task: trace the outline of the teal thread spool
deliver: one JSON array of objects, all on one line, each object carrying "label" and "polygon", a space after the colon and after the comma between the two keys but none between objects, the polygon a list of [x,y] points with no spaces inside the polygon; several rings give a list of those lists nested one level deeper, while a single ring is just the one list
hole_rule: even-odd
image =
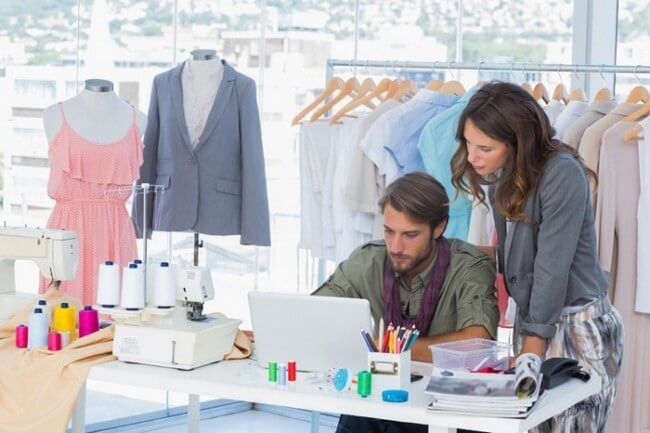
[{"label": "teal thread spool", "polygon": [[357,380],[357,392],[360,396],[365,398],[371,394],[371,376],[370,372],[366,371],[362,371],[358,373]]},{"label": "teal thread spool", "polygon": [[277,375],[278,371],[277,366],[277,362],[269,362],[268,365],[268,378],[269,382],[277,382]]}]

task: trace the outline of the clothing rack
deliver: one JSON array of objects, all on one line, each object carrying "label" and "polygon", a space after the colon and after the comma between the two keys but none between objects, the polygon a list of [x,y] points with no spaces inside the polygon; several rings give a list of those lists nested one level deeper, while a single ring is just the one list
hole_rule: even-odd
[{"label": "clothing rack", "polygon": [[[326,83],[333,77],[335,68],[349,68],[353,75],[357,76],[357,68],[368,69],[383,69],[387,76],[389,71],[415,71],[437,73],[463,70],[484,71],[497,71],[513,73],[517,72],[525,74],[529,73],[552,72],[558,73],[565,72],[573,73],[579,78],[578,73],[598,73],[605,80],[603,74],[632,74],[641,82],[637,74],[650,74],[650,65],[612,65],[604,64],[600,65],[588,64],[558,64],[526,62],[496,63],[488,62],[470,63],[433,61],[435,62],[383,60],[328,59],[326,69]],[[318,258],[317,283],[319,287],[325,280],[325,260]],[[583,78],[583,83],[587,80]]]},{"label": "clothing rack", "polygon": [[356,75],[356,68],[390,69],[413,70],[428,70],[432,72],[462,70],[517,72],[550,72],[591,73],[605,73],[646,74],[650,74],[650,65],[618,65],[568,64],[560,64],[538,63],[531,62],[493,63],[484,62],[476,63],[438,62],[403,61],[386,60],[382,61],[372,60],[363,60],[327,59],[327,70],[328,78],[333,75],[333,69],[339,67],[348,67],[353,69]]}]

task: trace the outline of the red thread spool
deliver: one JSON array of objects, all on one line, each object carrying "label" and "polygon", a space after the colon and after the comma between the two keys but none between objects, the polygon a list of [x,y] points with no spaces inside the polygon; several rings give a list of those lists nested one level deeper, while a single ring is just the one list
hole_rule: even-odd
[{"label": "red thread spool", "polygon": [[288,382],[292,382],[296,381],[296,362],[294,361],[288,361],[287,365],[288,377]]},{"label": "red thread spool", "polygon": [[62,346],[62,338],[60,333],[58,332],[50,332],[48,335],[48,350],[54,351],[58,351],[61,350]]},{"label": "red thread spool", "polygon": [[25,324],[21,324],[16,327],[15,336],[15,344],[17,348],[27,348],[28,342],[28,328]]}]

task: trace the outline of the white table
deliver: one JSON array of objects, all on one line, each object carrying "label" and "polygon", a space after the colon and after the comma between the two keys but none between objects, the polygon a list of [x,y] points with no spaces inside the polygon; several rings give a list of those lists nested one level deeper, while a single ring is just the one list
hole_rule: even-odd
[{"label": "white table", "polygon": [[[182,371],[166,368],[124,363],[117,361],[96,366],[91,369],[88,379],[190,394],[188,410],[188,432],[193,433],[198,432],[199,416],[199,395],[295,408],[304,410],[379,418],[428,425],[430,433],[455,433],[457,428],[488,432],[511,433],[522,433],[601,390],[601,377],[593,377],[586,383],[574,379],[558,388],[549,391],[541,398],[527,419],[510,419],[435,413],[428,412],[425,407],[432,399],[423,392],[427,382],[426,376],[430,370],[430,364],[413,363],[413,371],[425,374],[425,378],[411,385],[408,402],[399,404],[382,402],[379,392],[373,391],[373,395],[363,399],[353,391],[342,393],[323,391],[309,381],[310,373],[298,373],[298,381],[293,388],[281,388],[267,381],[267,371],[259,368],[251,360],[223,361],[191,371]],[[84,432],[84,403],[79,403],[73,416],[73,433]],[[81,392],[79,402],[85,401],[85,391]]]}]

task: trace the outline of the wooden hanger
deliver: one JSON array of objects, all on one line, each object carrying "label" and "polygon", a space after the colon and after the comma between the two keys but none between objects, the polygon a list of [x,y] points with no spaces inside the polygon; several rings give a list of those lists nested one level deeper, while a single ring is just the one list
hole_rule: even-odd
[{"label": "wooden hanger", "polygon": [[609,88],[605,87],[599,89],[594,96],[593,100],[595,101],[602,102],[610,101],[614,100],[614,99],[611,92]]},{"label": "wooden hanger", "polygon": [[393,80],[390,78],[383,78],[377,84],[373,90],[366,95],[363,99],[365,104],[366,100],[371,102],[376,98],[379,102],[383,102],[387,97],[387,93]]},{"label": "wooden hanger", "polygon": [[650,98],[640,106],[637,110],[626,117],[623,120],[632,122],[641,120],[641,119],[650,115]]},{"label": "wooden hanger", "polygon": [[374,80],[370,78],[366,78],[361,84],[355,98],[335,113],[330,121],[331,125],[335,124],[344,116],[356,108],[361,105],[365,105],[372,109],[376,108],[370,99],[365,99],[376,87]]},{"label": "wooden hanger", "polygon": [[560,101],[566,104],[568,100],[568,96],[566,87],[562,82],[555,87],[552,97],[552,100]]},{"label": "wooden hanger", "polygon": [[637,86],[632,89],[626,100],[626,103],[634,103],[643,102],[643,104],[634,112],[624,118],[625,121],[629,121],[633,122],[641,119],[650,115],[650,94],[647,89],[643,86]]},{"label": "wooden hanger", "polygon": [[314,122],[320,117],[326,113],[347,96],[355,96],[360,87],[360,83],[356,77],[352,77],[346,81],[345,86],[341,90],[333,99],[323,106],[318,109],[310,118],[310,122]]},{"label": "wooden hanger", "polygon": [[580,101],[584,102],[585,101],[585,97],[583,92],[581,88],[577,88],[573,90],[572,90],[569,96],[569,101]]},{"label": "wooden hanger", "polygon": [[394,79],[390,84],[388,89],[385,95],[385,100],[390,99],[392,98],[401,102],[401,98],[396,98],[395,96],[397,93],[399,89],[400,91],[401,80],[397,79]]},{"label": "wooden hanger", "polygon": [[443,87],[444,83],[444,81],[435,79],[433,79],[427,84],[426,89],[432,91],[438,91]]},{"label": "wooden hanger", "polygon": [[533,89],[533,97],[534,97],[536,101],[542,100],[547,104],[549,103],[550,99],[546,88],[544,84],[540,82],[538,83],[537,83]]},{"label": "wooden hanger", "polygon": [[634,103],[645,102],[650,98],[650,94],[645,86],[638,85],[640,86],[636,86],[631,90],[626,99],[626,103]]},{"label": "wooden hanger", "polygon": [[392,96],[392,98],[397,100],[402,101],[404,97],[412,97],[417,91],[417,86],[410,78],[405,80],[400,80],[399,84],[395,92]]},{"label": "wooden hanger", "polygon": [[532,96],[534,95],[533,89],[531,84],[527,82],[523,82],[522,84],[521,82],[521,87],[524,89]]},{"label": "wooden hanger", "polygon": [[446,94],[451,95],[463,95],[466,91],[463,84],[456,80],[446,81],[439,91]]},{"label": "wooden hanger", "polygon": [[[385,98],[385,95],[388,91],[393,80],[389,78],[384,78],[376,85],[371,90],[361,97],[356,99],[356,104],[357,104],[354,108],[361,105],[367,105],[368,103],[372,104],[373,99],[377,99],[382,102]],[[384,97],[381,96],[384,95]]]},{"label": "wooden hanger", "polygon": [[625,141],[639,141],[643,139],[642,131],[643,129],[641,125],[642,124],[637,124],[634,126],[629,130],[625,133],[624,138]]},{"label": "wooden hanger", "polygon": [[615,99],[612,94],[612,93],[607,86],[606,80],[603,74],[603,70],[605,65],[602,65],[600,71],[600,76],[603,82],[603,86],[597,91],[593,98],[594,102],[605,102],[612,101]]},{"label": "wooden hanger", "polygon": [[345,86],[345,82],[342,78],[338,77],[334,77],[330,79],[322,93],[313,101],[306,107],[295,116],[292,120],[292,125],[296,125],[300,123],[305,116],[306,116],[327,98],[337,90],[342,90]]}]

